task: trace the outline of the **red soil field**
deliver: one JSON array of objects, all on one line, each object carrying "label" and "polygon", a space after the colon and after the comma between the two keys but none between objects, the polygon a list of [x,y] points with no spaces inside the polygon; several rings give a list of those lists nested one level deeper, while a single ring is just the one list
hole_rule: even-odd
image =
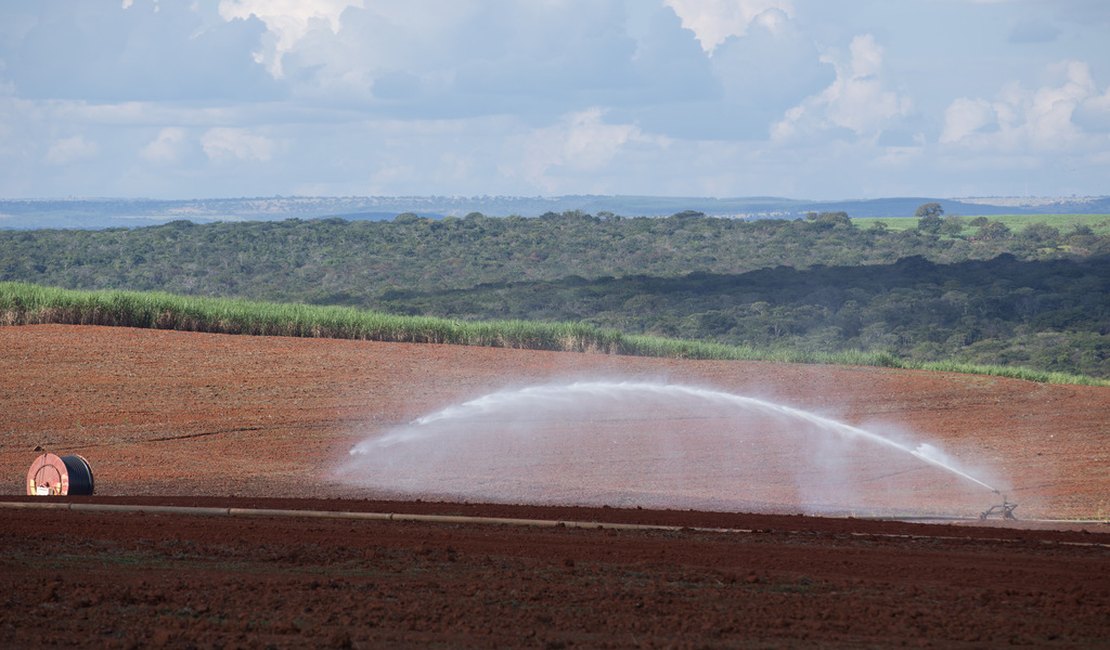
[{"label": "red soil field", "polygon": [[[97,496],[60,499],[70,501],[417,512],[738,528],[757,533],[614,531],[311,519],[250,518],[0,509],[1,645],[12,648],[62,645],[339,646],[714,647],[802,645],[869,647],[904,643],[975,647],[1011,642],[1078,648],[1110,643],[1110,535],[1102,521],[1110,510],[1110,388],[1048,385],[990,377],[870,368],[650,359],[448,346],[233,336],[96,327],[0,327],[0,478],[0,501],[24,501],[26,471],[40,450],[85,456],[95,473]],[[631,485],[623,461],[614,461],[613,483],[596,470],[582,486],[572,478],[583,457],[551,455],[534,472],[548,483],[501,496],[502,505],[442,501],[442,494],[396,494],[354,484],[338,470],[352,445],[434,411],[508,387],[597,379],[690,385],[771,400],[872,430],[897,430],[916,442],[930,442],[1004,489],[1023,521],[983,527],[789,516],[808,507],[784,471],[793,450],[757,443],[748,449],[752,465],[772,468],[745,483],[714,476],[678,491],[674,476],[655,476],[650,487]],[[874,511],[972,516],[1001,498],[928,466],[900,470],[879,489],[858,488]],[[641,413],[627,421],[646,440],[662,439],[689,415]],[[870,446],[853,452],[851,472],[872,471],[866,459],[895,462]],[[593,464],[606,464],[601,447],[581,449]],[[708,464],[719,451],[710,445],[692,456]],[[622,423],[606,422],[598,429],[612,434]],[[753,507],[785,514],[742,514]]]}]

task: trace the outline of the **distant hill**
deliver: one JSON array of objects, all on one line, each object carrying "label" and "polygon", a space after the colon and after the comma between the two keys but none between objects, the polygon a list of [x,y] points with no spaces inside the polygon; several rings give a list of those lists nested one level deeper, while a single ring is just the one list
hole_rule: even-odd
[{"label": "distant hill", "polygon": [[22,199],[0,200],[0,229],[21,230],[52,228],[79,229],[131,228],[185,220],[197,223],[329,218],[336,217],[348,220],[389,220],[404,212],[432,218],[461,217],[473,212],[496,217],[512,216],[537,217],[544,214],[580,211],[592,214],[609,213],[624,216],[665,216],[685,211],[700,212],[710,216],[744,219],[791,219],[803,217],[809,212],[843,211],[854,217],[912,217],[918,205],[937,201],[949,215],[1110,213],[1110,197],[1029,198],[999,197],[952,199],[924,197],[899,197],[859,200],[812,201],[777,197],[750,197],[728,198],[572,195],[553,197],[484,196],[468,197],[270,197],[170,200],[97,198],[54,200]]}]

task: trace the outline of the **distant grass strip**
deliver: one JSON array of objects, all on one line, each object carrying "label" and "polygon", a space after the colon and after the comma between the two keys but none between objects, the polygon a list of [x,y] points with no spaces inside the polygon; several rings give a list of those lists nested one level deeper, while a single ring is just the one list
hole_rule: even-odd
[{"label": "distant grass strip", "polygon": [[[1028,226],[1036,223],[1048,225],[1056,228],[1065,234],[1076,226],[1087,226],[1097,235],[1110,235],[1110,215],[1104,214],[1019,214],[1017,215],[991,215],[983,217],[990,221],[1002,222],[1015,233],[1019,233]],[[873,226],[877,222],[882,222],[888,230],[897,231],[916,229],[919,219],[915,217],[896,217],[872,217],[852,218],[852,222],[857,228],[866,229]],[[974,234],[978,229],[970,225],[970,221],[982,215],[946,215],[944,216],[959,216],[965,225],[959,235],[966,236]]]},{"label": "distant grass strip", "polygon": [[477,322],[418,316],[402,316],[343,307],[275,303],[221,298],[193,297],[157,292],[67,290],[22,283],[0,282],[0,325],[44,324],[49,323],[117,326],[233,334],[350,339],[396,342],[431,343],[541,350],[592,352],[622,355],[711,360],[745,360],[816,364],[857,365],[929,370],[1008,377],[1044,383],[1110,385],[1110,381],[1079,375],[1038,371],[1019,367],[942,363],[917,363],[897,358],[889,353],[853,351],[821,353],[785,349],[771,350],[696,341],[626,334],[581,323],[554,323],[513,320]]}]

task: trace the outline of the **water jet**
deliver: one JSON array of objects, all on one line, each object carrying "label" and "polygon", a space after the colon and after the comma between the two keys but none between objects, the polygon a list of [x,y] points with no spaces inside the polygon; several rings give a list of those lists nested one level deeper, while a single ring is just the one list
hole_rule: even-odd
[{"label": "water jet", "polygon": [[997,489],[965,470],[932,445],[903,443],[888,436],[783,404],[707,388],[645,381],[583,381],[566,384],[548,384],[491,393],[426,415],[353,446],[344,474],[354,483],[400,494],[425,494],[519,502],[628,505],[873,514],[882,511],[908,511],[924,500],[932,510],[942,509],[945,495]]}]

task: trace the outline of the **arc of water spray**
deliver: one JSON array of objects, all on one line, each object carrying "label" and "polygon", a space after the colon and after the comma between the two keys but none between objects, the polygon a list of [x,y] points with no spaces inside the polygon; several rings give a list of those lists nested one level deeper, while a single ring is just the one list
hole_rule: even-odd
[{"label": "arc of water spray", "polygon": [[[803,410],[750,397],[725,392],[682,385],[641,382],[576,382],[565,385],[545,385],[489,394],[433,413],[414,420],[411,425],[418,427],[441,421],[484,413],[534,399],[549,399],[571,400],[577,395],[584,394],[594,396],[600,393],[643,394],[659,394],[671,396],[689,396],[704,400],[736,405],[802,420],[841,434],[859,438],[909,454],[921,461],[988,489],[997,494],[999,490],[981,480],[922,451],[923,445],[916,449],[899,443],[876,433]],[[373,440],[363,442],[351,449],[350,455],[366,454],[375,448],[387,447],[397,443],[423,438],[431,433],[410,427]]]}]

